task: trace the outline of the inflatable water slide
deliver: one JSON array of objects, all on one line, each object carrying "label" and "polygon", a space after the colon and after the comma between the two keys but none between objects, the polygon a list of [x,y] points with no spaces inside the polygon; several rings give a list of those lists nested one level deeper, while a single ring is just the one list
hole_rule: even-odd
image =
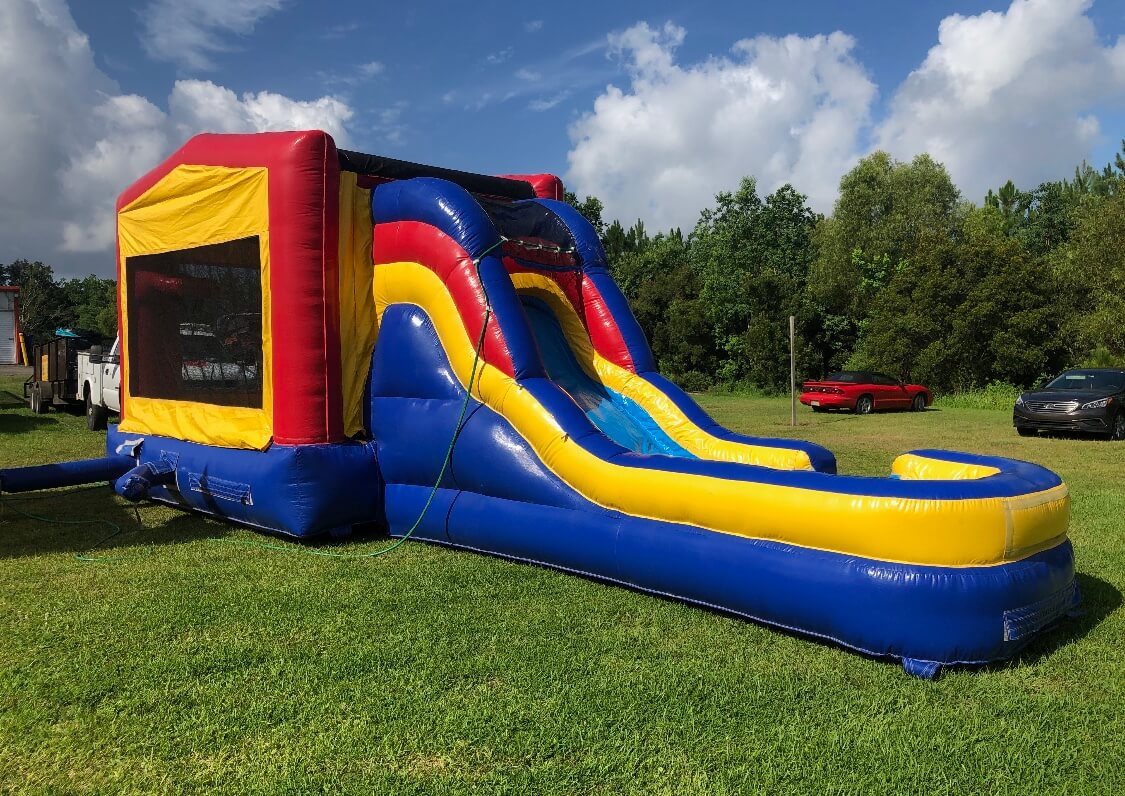
[{"label": "inflatable water slide", "polygon": [[329,135],[315,132],[198,136],[124,192],[117,205],[124,413],[108,434],[106,459],[41,470],[0,472],[0,485],[9,492],[84,478],[113,477],[121,495],[156,500],[302,539],[376,525],[388,533],[555,568],[705,606],[880,656],[897,657],[912,674],[932,678],[942,666],[1004,660],[1077,604],[1067,488],[1050,470],[1013,460],[934,450],[906,452],[882,478],[839,475],[831,452],[811,443],[742,436],[720,427],[685,393],[659,374],[645,338],[610,274],[595,230],[562,198],[562,184],[552,175],[489,177],[338,150]]}]

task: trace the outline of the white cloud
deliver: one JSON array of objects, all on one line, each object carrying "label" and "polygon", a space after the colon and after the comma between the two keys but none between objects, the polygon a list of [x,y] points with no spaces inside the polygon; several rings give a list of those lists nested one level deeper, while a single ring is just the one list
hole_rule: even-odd
[{"label": "white cloud", "polygon": [[142,44],[149,56],[157,60],[172,62],[187,70],[202,71],[215,68],[211,56],[232,49],[225,39],[231,34],[245,35],[251,32],[259,20],[282,7],[284,0],[152,0],[140,14],[143,22]]},{"label": "white cloud", "polygon": [[322,128],[346,144],[352,109],[338,98],[326,97],[303,101],[266,91],[239,95],[210,81],[180,80],[171,89],[166,111],[144,97],[121,94],[116,84],[97,69],[89,42],[75,24],[63,0],[40,0],[34,3],[0,3],[0,177],[0,231],[0,263],[23,257],[54,262],[64,272],[94,269],[105,275],[112,273],[113,207],[117,194],[191,135],[204,130],[232,132]]},{"label": "white cloud", "polygon": [[533,20],[525,22],[523,27],[526,33],[535,33],[541,31],[544,26],[544,21],[540,19],[541,20]]},{"label": "white cloud", "polygon": [[360,74],[367,78],[371,78],[382,74],[385,70],[385,66],[382,62],[372,61],[360,65],[359,70]]},{"label": "white cloud", "polygon": [[1087,13],[1093,0],[1014,0],[1006,11],[947,16],[940,24],[936,44],[901,86],[894,87],[884,118],[869,118],[877,89],[853,57],[854,39],[840,32],[818,36],[757,37],[736,42],[729,55],[693,64],[678,63],[677,52],[686,32],[672,23],[656,30],[643,22],[609,38],[611,52],[620,57],[630,79],[627,86],[608,85],[589,111],[572,124],[568,180],[579,194],[595,194],[605,202],[607,217],[644,218],[652,227],[690,226],[717,191],[733,189],[742,175],[754,175],[765,192],[786,181],[808,194],[815,209],[830,213],[840,178],[864,153],[880,147],[905,160],[925,151],[946,165],[965,197],[979,202],[987,190],[1011,178],[1023,188],[1068,175],[1105,138],[1097,113],[1125,106],[1125,36],[1104,43]]},{"label": "white cloud", "polygon": [[488,54],[485,58],[485,60],[488,64],[497,65],[508,61],[514,53],[514,48],[510,46],[499,51]]},{"label": "white cloud", "polygon": [[925,150],[945,164],[966,197],[979,202],[987,190],[1009,179],[1029,188],[1044,180],[1066,176],[1080,160],[1088,156],[1100,137],[1099,122],[1092,112],[1101,102],[1125,100],[1125,40],[1119,38],[1115,46],[1102,46],[1091,18],[1086,16],[1092,0],[1015,0],[1006,12],[988,12],[975,16],[950,15],[939,24],[938,43],[894,95],[888,117],[877,128],[877,144],[903,159]]},{"label": "white cloud", "polygon": [[625,219],[643,218],[656,228],[693,225],[701,208],[711,205],[716,191],[733,189],[742,175],[755,175],[764,191],[789,181],[810,195],[814,207],[830,209],[840,175],[855,162],[859,135],[867,123],[876,88],[851,54],[855,40],[842,33],[809,37],[759,37],[736,42],[729,57],[713,58],[697,65],[681,66],[676,61],[676,49],[684,41],[685,29],[669,24],[658,30],[642,22],[610,38],[611,51],[622,57],[632,82],[626,91],[610,84],[595,101],[593,110],[572,124],[568,180],[579,194],[594,194],[606,202],[607,216]]},{"label": "white cloud", "polygon": [[517,79],[529,82],[536,82],[542,79],[542,73],[526,67],[518,69],[514,74]]},{"label": "white cloud", "polygon": [[402,120],[403,111],[408,107],[408,103],[400,100],[390,107],[382,109],[375,113],[372,128],[381,138],[386,143],[397,146],[402,145],[405,141],[408,128]]},{"label": "white cloud", "polygon": [[528,108],[533,111],[540,112],[552,109],[569,97],[571,93],[569,90],[563,90],[551,96],[533,100],[528,104]]},{"label": "white cloud", "polygon": [[320,83],[327,85],[344,87],[346,89],[351,89],[368,82],[384,74],[386,70],[385,64],[377,60],[360,64],[349,71],[328,71],[318,70],[315,74]]},{"label": "white cloud", "polygon": [[322,128],[343,144],[347,141],[346,123],[353,115],[351,108],[340,99],[328,96],[309,101],[295,100],[286,96],[266,91],[237,95],[231,90],[208,81],[182,80],[176,82],[169,98],[169,123],[174,126],[179,140],[202,130],[221,132],[248,132]]}]

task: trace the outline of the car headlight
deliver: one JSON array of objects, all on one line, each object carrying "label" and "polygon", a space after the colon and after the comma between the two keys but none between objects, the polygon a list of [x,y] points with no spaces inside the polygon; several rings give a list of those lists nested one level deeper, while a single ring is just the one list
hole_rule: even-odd
[{"label": "car headlight", "polygon": [[1025,402],[1024,403],[1024,398],[1022,394],[1016,398],[1015,404],[1018,408],[1018,406],[1023,406]]},{"label": "car headlight", "polygon": [[1114,400],[1111,398],[1103,398],[1083,404],[1080,408],[1082,410],[1098,409],[1107,407]]}]

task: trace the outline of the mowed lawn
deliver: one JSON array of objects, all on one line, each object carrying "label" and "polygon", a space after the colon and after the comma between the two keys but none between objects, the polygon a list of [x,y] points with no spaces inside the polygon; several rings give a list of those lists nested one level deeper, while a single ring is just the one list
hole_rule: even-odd
[{"label": "mowed lawn", "polygon": [[[1019,439],[1006,412],[951,409],[860,417],[799,412],[800,427],[789,428],[787,400],[716,395],[700,399],[721,422],[741,432],[811,439],[836,451],[844,473],[887,474],[894,456],[913,448],[949,448],[1029,459],[1059,471],[1073,494],[1072,534],[1086,613],[1046,635],[1012,663],[975,671],[953,670],[932,683],[909,678],[896,663],[879,661],[719,614],[540,568],[414,543],[376,559],[331,559],[246,545],[265,536],[152,505],[135,511],[102,489],[7,503],[0,518],[0,793],[637,793],[1125,793],[1125,444],[1069,439]],[[105,435],[85,431],[83,418],[0,409],[0,467],[101,455]],[[57,525],[23,518],[16,509],[71,522],[97,519],[105,524]],[[113,531],[121,529],[91,563],[75,558]],[[366,552],[387,543],[372,539],[338,549]],[[18,380],[6,379],[0,388],[18,391]],[[528,532],[567,533],[546,526]]]}]

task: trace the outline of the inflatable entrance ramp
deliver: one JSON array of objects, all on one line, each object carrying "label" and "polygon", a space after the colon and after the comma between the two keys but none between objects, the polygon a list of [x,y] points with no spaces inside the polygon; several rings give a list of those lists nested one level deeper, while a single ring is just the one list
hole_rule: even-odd
[{"label": "inflatable entrance ramp", "polygon": [[1054,473],[1030,463],[928,449],[903,454],[884,479],[838,475],[833,455],[816,444],[741,436],[719,426],[685,393],[659,375],[644,336],[608,270],[593,228],[561,198],[562,185],[550,175],[495,178],[337,150],[324,132],[198,136],[124,193],[118,203],[123,419],[108,435],[108,454],[134,465],[118,482],[119,490],[292,536],[347,533],[357,525],[380,523],[391,533],[556,568],[721,610],[878,656],[895,656],[913,674],[932,677],[945,664],[979,664],[1006,658],[1077,604],[1066,487]]}]

